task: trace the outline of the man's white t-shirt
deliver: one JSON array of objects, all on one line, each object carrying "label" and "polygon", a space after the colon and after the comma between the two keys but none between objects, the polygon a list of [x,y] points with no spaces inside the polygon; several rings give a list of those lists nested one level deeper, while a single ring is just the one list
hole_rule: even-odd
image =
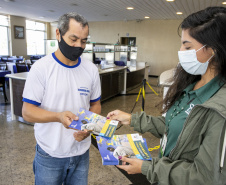
[{"label": "man's white t-shirt", "polygon": [[[91,62],[83,58],[79,58],[77,64],[73,66],[68,66],[59,61],[56,57],[54,53],[53,53],[42,58],[34,63],[27,77],[23,94],[23,101],[29,103],[36,105],[45,110],[50,111],[57,112],[70,111],[75,114],[79,111],[79,108],[83,108],[89,110],[90,106],[90,102],[94,102],[100,100],[101,91],[99,73],[95,65]],[[35,131],[35,137],[38,144],[43,150],[51,156],[54,157],[60,158],[76,156],[84,154],[89,149],[91,142],[91,138],[89,137],[79,143],[74,139],[73,134],[75,130],[65,128],[62,123],[56,122],[51,122],[49,123],[35,123],[34,129]]]}]

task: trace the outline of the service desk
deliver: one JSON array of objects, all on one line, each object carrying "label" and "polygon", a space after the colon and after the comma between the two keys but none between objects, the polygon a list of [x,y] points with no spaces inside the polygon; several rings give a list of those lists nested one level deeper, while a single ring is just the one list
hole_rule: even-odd
[{"label": "service desk", "polygon": [[11,109],[11,118],[12,120],[16,120],[16,116],[18,116],[22,117],[22,103],[23,105],[22,99],[22,95],[25,83],[28,73],[29,72],[25,72],[21,73],[9,74],[4,76],[9,78],[10,91]]},{"label": "service desk", "polygon": [[126,94],[127,84],[126,86],[127,80],[127,66],[116,66],[111,68],[105,69],[99,69],[100,78],[101,82],[101,101],[108,99],[118,94],[123,93],[121,94]]},{"label": "service desk", "polygon": [[148,74],[149,66],[145,65],[145,63],[143,62],[141,63],[139,63],[135,66],[130,66],[129,69],[130,72],[127,72],[126,88],[127,90],[128,91],[138,86],[139,85],[141,86],[143,79],[147,79],[148,81]]}]

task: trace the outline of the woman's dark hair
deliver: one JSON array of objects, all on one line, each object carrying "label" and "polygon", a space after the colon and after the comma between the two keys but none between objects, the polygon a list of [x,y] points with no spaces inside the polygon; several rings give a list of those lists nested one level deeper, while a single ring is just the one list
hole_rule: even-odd
[{"label": "woman's dark hair", "polygon": [[[178,29],[188,30],[190,36],[192,37],[200,43],[208,47],[212,48],[214,52],[214,56],[211,60],[209,64],[215,68],[216,74],[218,74],[221,80],[225,82],[226,76],[226,8],[222,7],[209,7],[205,9],[192,14],[183,20]],[[163,101],[164,107],[162,113],[167,112],[172,105],[180,98],[184,90],[188,85],[193,83],[201,79],[201,75],[192,75],[188,73],[184,70],[179,63],[171,80],[173,83],[170,87]]]}]

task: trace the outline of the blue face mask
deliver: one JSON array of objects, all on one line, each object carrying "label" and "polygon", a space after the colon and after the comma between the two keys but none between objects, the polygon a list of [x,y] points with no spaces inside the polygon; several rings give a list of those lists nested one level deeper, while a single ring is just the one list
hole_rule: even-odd
[{"label": "blue face mask", "polygon": [[80,47],[73,47],[68,45],[64,40],[61,34],[60,33],[61,37],[61,39],[60,43],[58,40],[59,48],[60,50],[65,57],[72,61],[76,61],[82,54],[84,50],[84,49]]},{"label": "blue face mask", "polygon": [[197,57],[196,52],[197,52],[203,48],[203,47],[207,46],[205,45],[196,51],[194,50],[196,49],[183,51],[178,51],[178,53],[179,61],[183,69],[188,73],[194,75],[201,75],[205,74],[208,67],[209,61],[214,55],[213,55],[204,63],[202,63],[197,60]]}]

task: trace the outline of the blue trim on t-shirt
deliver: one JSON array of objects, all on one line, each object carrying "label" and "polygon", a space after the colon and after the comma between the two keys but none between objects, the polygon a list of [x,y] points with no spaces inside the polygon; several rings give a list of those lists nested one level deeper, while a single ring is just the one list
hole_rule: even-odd
[{"label": "blue trim on t-shirt", "polygon": [[25,102],[35,105],[40,106],[42,104],[35,101],[25,98],[23,98],[22,101]]},{"label": "blue trim on t-shirt", "polygon": [[95,102],[101,99],[101,95],[99,98],[92,100],[89,101],[91,102]]},{"label": "blue trim on t-shirt", "polygon": [[55,53],[52,53],[53,58],[61,65],[68,68],[74,68],[79,66],[81,62],[81,58],[79,56],[78,60],[78,63],[76,65],[70,66],[67,65],[61,62],[55,55]]}]

